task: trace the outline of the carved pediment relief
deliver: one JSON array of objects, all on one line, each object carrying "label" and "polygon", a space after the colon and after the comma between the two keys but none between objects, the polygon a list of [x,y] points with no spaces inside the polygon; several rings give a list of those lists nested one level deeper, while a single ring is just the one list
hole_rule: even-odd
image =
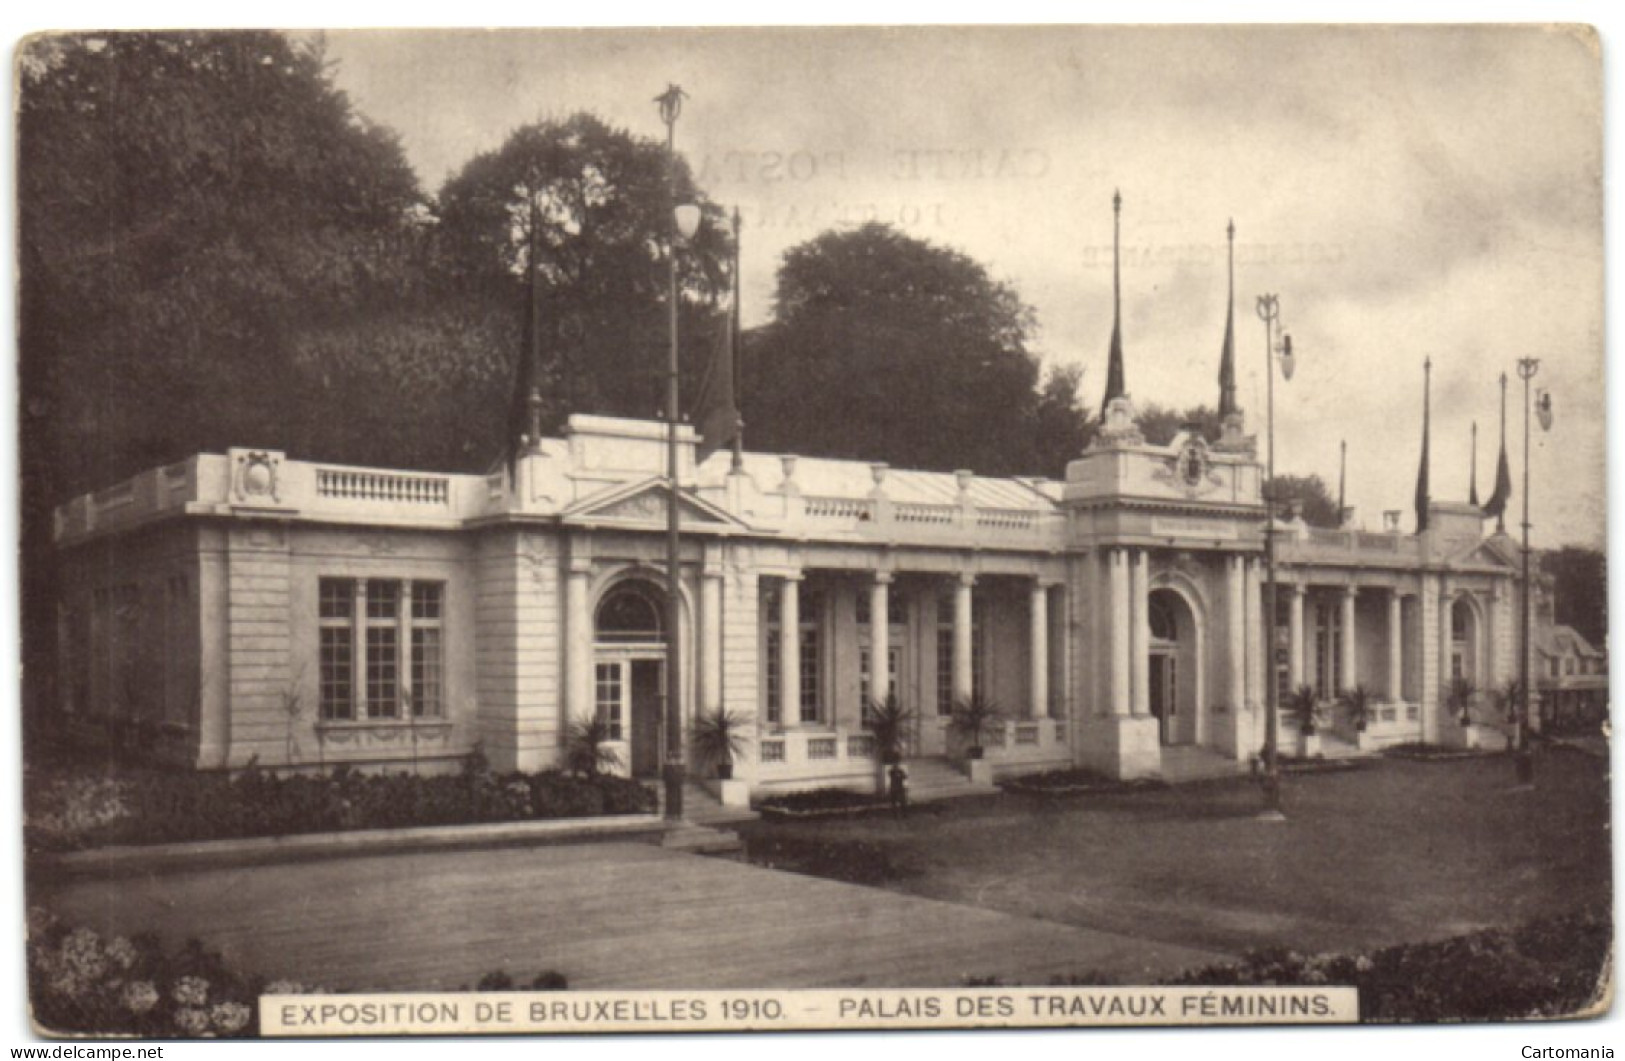
[{"label": "carved pediment relief", "polygon": [[[669,491],[662,482],[617,491],[602,499],[590,499],[565,515],[567,519],[574,522],[614,521],[664,526],[668,518]],[[680,522],[686,527],[709,526],[718,528],[740,526],[740,522],[724,511],[695,497],[681,496],[679,500]]]}]

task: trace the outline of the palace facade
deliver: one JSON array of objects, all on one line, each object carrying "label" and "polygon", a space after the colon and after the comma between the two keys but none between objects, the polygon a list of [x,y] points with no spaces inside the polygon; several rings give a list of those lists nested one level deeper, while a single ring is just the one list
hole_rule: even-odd
[{"label": "palace facade", "polygon": [[[1262,466],[1236,412],[1215,444],[1189,431],[1160,446],[1140,438],[1128,397],[1113,398],[1096,443],[1069,464],[1064,481],[925,472],[852,461],[723,451],[697,463],[695,435],[681,428],[676,497],[665,479],[666,428],[660,423],[575,415],[560,438],[534,440],[508,468],[485,477],[312,464],[265,449],[198,455],[68,502],[58,510],[60,711],[79,727],[116,730],[163,760],[193,768],[376,766],[450,767],[478,745],[499,769],[556,765],[571,720],[602,717],[627,772],[653,778],[661,769],[667,505],[681,508],[681,699],[687,719],[726,708],[749,718],[750,744],[734,771],[748,792],[874,783],[874,747],[862,706],[893,691],[917,712],[908,757],[968,766],[948,724],[953,703],[978,692],[1005,710],[977,778],[1078,765],[1120,777],[1156,776],[1177,758],[1243,771],[1264,744],[1265,682],[1312,687],[1326,706],[1327,748],[1416,741],[1499,746],[1506,716],[1487,693],[1518,674],[1518,551],[1505,534],[1486,537],[1477,507],[1432,503],[1425,532],[1312,529],[1296,519],[1278,521],[1277,627],[1266,630]],[[1359,732],[1333,702],[1357,684],[1373,698],[1370,722]],[[1465,706],[1450,696],[1455,677],[1480,690]],[[1293,752],[1297,730],[1283,711],[1282,750]]]}]

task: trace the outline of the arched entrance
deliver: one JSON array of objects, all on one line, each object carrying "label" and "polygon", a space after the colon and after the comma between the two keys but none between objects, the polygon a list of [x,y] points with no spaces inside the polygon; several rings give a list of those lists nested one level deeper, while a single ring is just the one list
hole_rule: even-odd
[{"label": "arched entrance", "polygon": [[1148,688],[1150,712],[1158,719],[1160,741],[1165,745],[1192,744],[1199,740],[1197,634],[1194,615],[1181,593],[1168,589],[1156,589],[1149,594],[1148,605],[1149,644]]},{"label": "arched entrance", "polygon": [[665,655],[664,592],[652,582],[641,578],[628,578],[614,584],[602,597],[595,612],[594,701],[595,716],[607,726],[609,741],[624,745],[623,761],[635,778],[659,777],[662,745]]},{"label": "arched entrance", "polygon": [[1478,664],[1478,617],[1472,601],[1468,596],[1460,596],[1453,602],[1451,614],[1450,678],[1465,678],[1476,687],[1483,686]]}]

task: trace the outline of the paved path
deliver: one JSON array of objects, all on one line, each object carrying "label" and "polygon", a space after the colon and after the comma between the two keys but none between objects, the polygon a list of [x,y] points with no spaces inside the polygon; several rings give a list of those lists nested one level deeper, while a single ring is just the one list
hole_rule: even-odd
[{"label": "paved path", "polygon": [[452,989],[472,985],[487,972],[504,969],[522,986],[544,968],[564,972],[573,988],[687,988],[956,985],[967,975],[1041,984],[1058,974],[1101,969],[1127,982],[1225,959],[1223,955],[630,843],[373,856],[294,864],[199,870],[110,882],[80,881],[44,888],[31,901],[45,900],[64,919],[108,932],[156,931],[171,945],[194,935],[245,971],[350,990]]}]

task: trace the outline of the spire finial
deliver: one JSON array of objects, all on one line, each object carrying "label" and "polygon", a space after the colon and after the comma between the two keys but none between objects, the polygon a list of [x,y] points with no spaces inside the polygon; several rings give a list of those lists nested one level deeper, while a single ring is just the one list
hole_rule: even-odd
[{"label": "spire finial", "polygon": [[1105,420],[1107,410],[1114,399],[1126,396],[1121,335],[1120,290],[1120,221],[1121,199],[1120,190],[1114,189],[1113,201],[1114,215],[1113,274],[1113,328],[1110,345],[1106,388],[1102,403],[1101,418]]},{"label": "spire finial", "polygon": [[1122,199],[1119,189],[1114,189],[1113,203],[1114,209],[1114,213],[1120,213]]}]

